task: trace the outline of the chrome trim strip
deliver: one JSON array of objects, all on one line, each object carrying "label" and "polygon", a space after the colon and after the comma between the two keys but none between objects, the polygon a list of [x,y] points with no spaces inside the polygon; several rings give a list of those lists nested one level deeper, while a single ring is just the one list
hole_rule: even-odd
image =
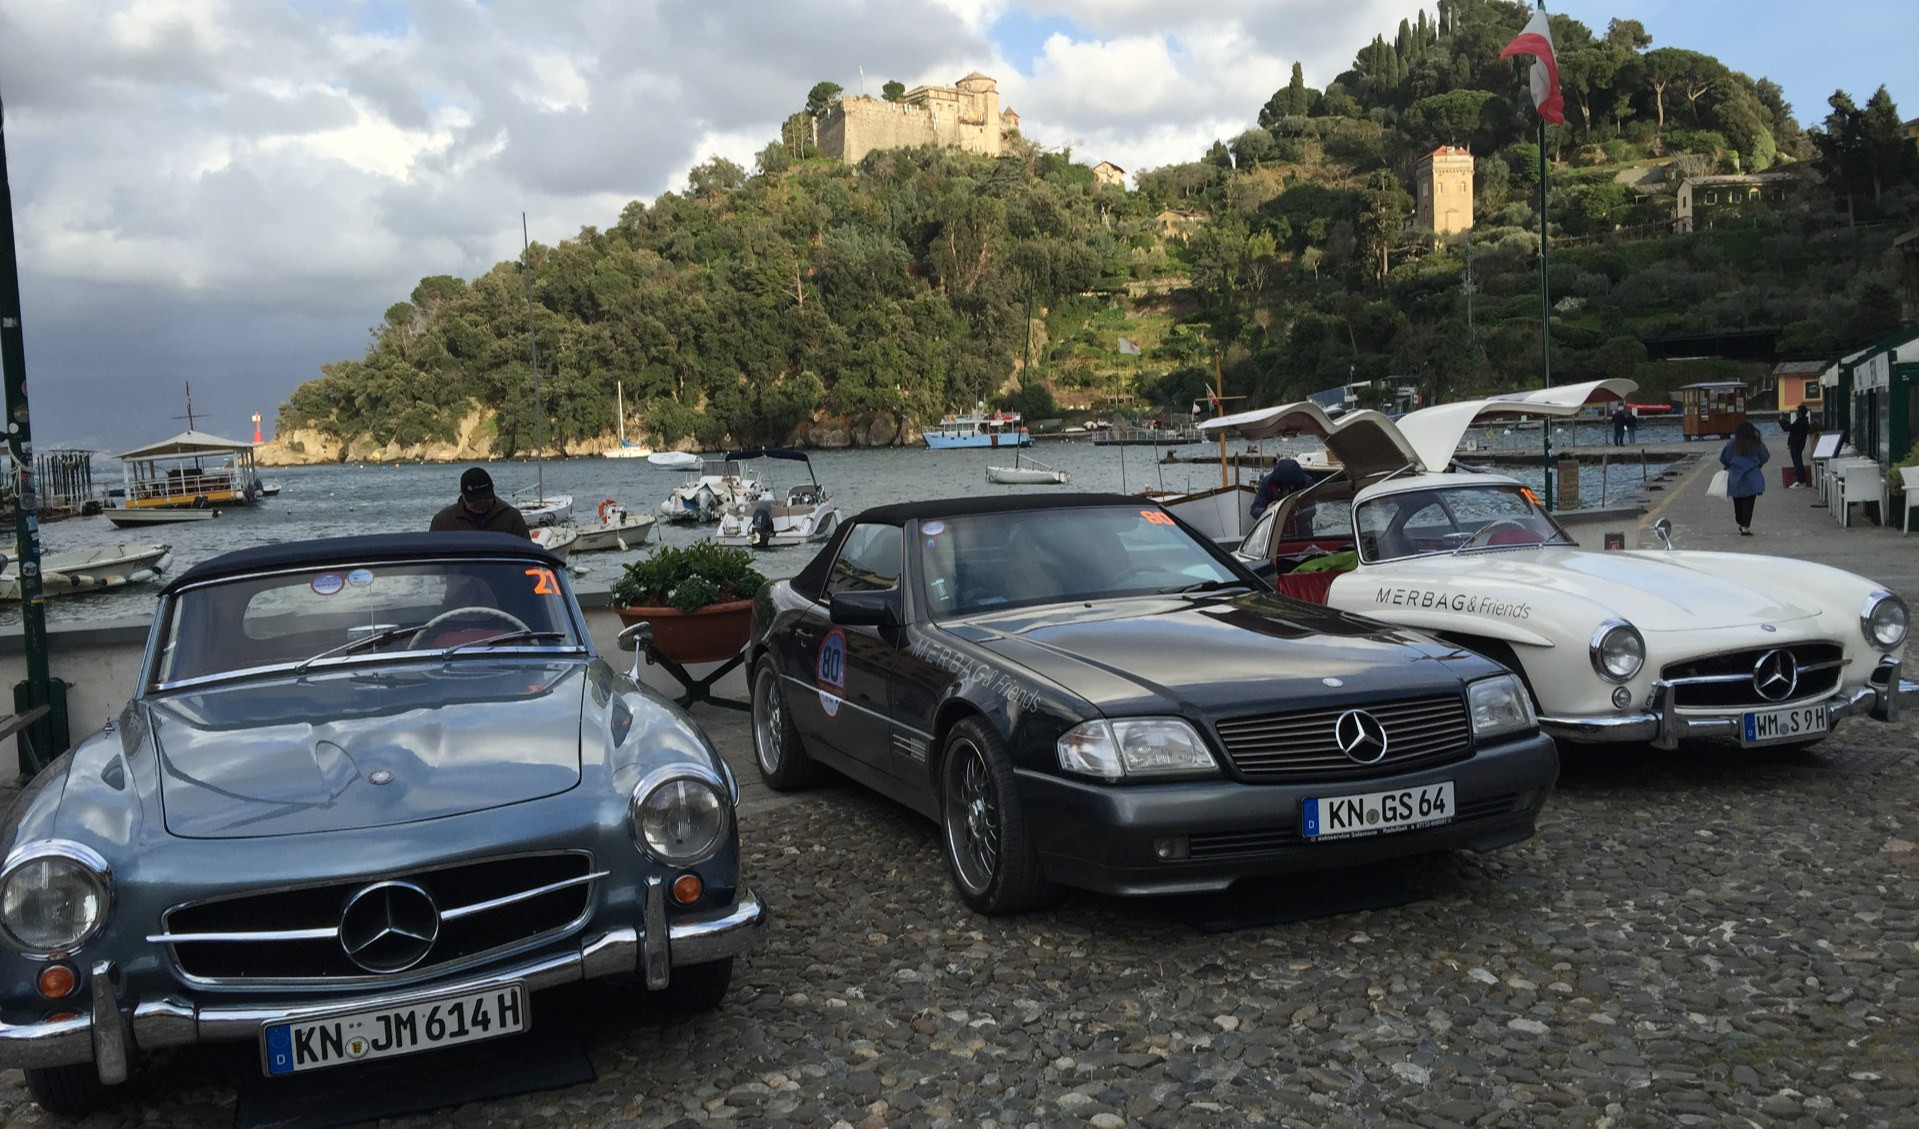
[{"label": "chrome trim strip", "polygon": [[148,935],[146,939],[149,943],[164,944],[212,942],[236,942],[240,943],[284,941],[323,940],[338,937],[338,926],[297,930],[221,933],[197,933],[187,934],[163,933]]},{"label": "chrome trim strip", "polygon": [[[1671,705],[1672,683],[1656,682],[1645,712],[1597,717],[1540,717],[1541,728],[1553,737],[1572,741],[1647,742],[1663,750],[1673,750],[1684,740],[1716,736],[1739,737],[1742,715],[1762,707],[1740,708],[1710,712],[1674,709]],[[1880,716],[1880,704],[1887,697],[1884,688],[1874,682],[1853,691],[1840,690],[1821,698],[1769,705],[1764,709],[1785,709],[1824,704],[1833,725],[1866,707],[1875,721],[1897,720],[1897,704],[1886,707],[1891,717]]]},{"label": "chrome trim strip", "polygon": [[128,1023],[120,1008],[114,992],[113,982],[117,977],[117,970],[110,961],[98,961],[92,967],[91,1004],[92,1051],[99,1079],[104,1085],[113,1085],[126,1081],[129,1075],[129,1052],[132,1039]]},{"label": "chrome trim strip", "polygon": [[644,896],[644,928],[641,938],[641,962],[646,985],[649,989],[660,990],[669,982],[671,957],[665,911],[665,889],[663,881],[656,875],[646,880]]},{"label": "chrome trim strip", "polygon": [[611,873],[607,871],[600,871],[482,902],[442,911],[440,915],[443,921],[457,920],[473,914],[489,911],[583,884],[589,884]]}]

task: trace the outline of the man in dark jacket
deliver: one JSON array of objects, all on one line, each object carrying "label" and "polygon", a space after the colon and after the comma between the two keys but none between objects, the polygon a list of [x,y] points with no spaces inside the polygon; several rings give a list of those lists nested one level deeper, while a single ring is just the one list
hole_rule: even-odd
[{"label": "man in dark jacket", "polygon": [[1259,482],[1250,509],[1250,516],[1256,519],[1275,502],[1291,493],[1312,485],[1312,480],[1295,460],[1281,457]]},{"label": "man in dark jacket", "polygon": [[1804,451],[1809,436],[1811,424],[1808,406],[1802,402],[1794,415],[1782,421],[1782,429],[1787,433],[1788,449],[1794,471],[1794,480],[1789,489],[1804,488],[1810,484],[1804,460]]},{"label": "man in dark jacket", "polygon": [[482,467],[472,467],[464,472],[460,481],[461,499],[437,512],[430,522],[429,531],[487,531],[513,534],[531,539],[531,533],[523,516],[517,508],[497,498],[490,475]]}]

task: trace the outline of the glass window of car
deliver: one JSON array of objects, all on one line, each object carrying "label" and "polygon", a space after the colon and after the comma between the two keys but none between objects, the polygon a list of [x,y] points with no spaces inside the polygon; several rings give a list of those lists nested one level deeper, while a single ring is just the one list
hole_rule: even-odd
[{"label": "glass window of car", "polygon": [[1360,504],[1355,517],[1362,557],[1369,562],[1460,550],[1520,545],[1569,544],[1571,540],[1522,485],[1516,483],[1473,485],[1376,496]]},{"label": "glass window of car", "polygon": [[825,588],[826,599],[840,592],[884,590],[897,586],[901,568],[901,528],[891,525],[872,523],[857,526],[849,532],[829,573]]},{"label": "glass window of car", "polygon": [[1041,509],[975,515],[920,523],[920,568],[933,615],[961,615],[999,608],[1060,601],[1098,599],[1144,592],[1181,590],[1213,583],[1238,583],[1234,570],[1155,505]]},{"label": "glass window of car", "polygon": [[530,560],[472,560],[329,565],[227,579],[181,589],[163,607],[160,650],[150,684],[163,685],[250,670],[302,664],[329,651],[342,660],[385,656],[417,649],[436,650],[522,629],[554,636],[515,641],[514,645],[573,649],[581,646],[567,590],[554,570]]}]

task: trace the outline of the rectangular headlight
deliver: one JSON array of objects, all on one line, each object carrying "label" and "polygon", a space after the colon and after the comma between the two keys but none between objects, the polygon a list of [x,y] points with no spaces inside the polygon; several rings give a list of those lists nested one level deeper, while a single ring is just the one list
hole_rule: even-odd
[{"label": "rectangular headlight", "polygon": [[1529,731],[1538,726],[1526,689],[1513,674],[1505,674],[1470,683],[1467,688],[1468,707],[1476,740],[1483,740],[1504,734]]},{"label": "rectangular headlight", "polygon": [[1169,718],[1088,721],[1067,732],[1058,741],[1057,750],[1061,766],[1067,770],[1114,780],[1127,776],[1216,775],[1217,765],[1195,728],[1182,719]]}]

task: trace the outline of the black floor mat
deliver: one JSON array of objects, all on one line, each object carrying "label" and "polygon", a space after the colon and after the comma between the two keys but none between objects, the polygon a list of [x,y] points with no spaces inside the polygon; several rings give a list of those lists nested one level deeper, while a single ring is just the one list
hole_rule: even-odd
[{"label": "black floor mat", "polygon": [[1181,895],[1161,899],[1160,908],[1171,917],[1203,933],[1217,933],[1395,907],[1421,899],[1422,891],[1403,866],[1359,868],[1293,877],[1242,881],[1223,893]]},{"label": "black floor mat", "polygon": [[361,1065],[339,1067],[286,1078],[253,1075],[241,1083],[235,1113],[235,1129],[323,1129],[594,1081],[596,1075],[581,1040],[571,1030],[535,1030],[517,1036]]}]

